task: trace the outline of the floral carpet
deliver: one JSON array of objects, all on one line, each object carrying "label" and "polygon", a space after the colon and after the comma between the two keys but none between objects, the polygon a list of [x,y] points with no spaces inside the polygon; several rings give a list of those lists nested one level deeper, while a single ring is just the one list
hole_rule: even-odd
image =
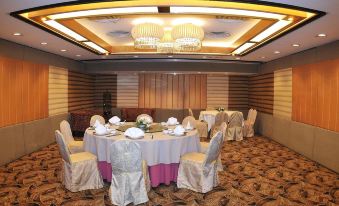
[{"label": "floral carpet", "polygon": [[[332,171],[312,161],[265,137],[246,138],[241,142],[225,142],[221,153],[224,171],[219,173],[220,185],[210,192],[205,194],[198,193],[185,189],[178,189],[174,183],[153,188],[148,194],[150,201],[145,205],[164,205],[168,206],[181,205],[189,205],[193,206],[204,205],[208,206],[219,205],[234,205],[238,206],[245,205],[285,206],[312,205],[339,205],[339,175]],[[74,193],[67,191],[60,182],[61,160],[57,145],[53,144],[39,151],[23,157],[0,168],[0,205],[68,205],[72,206],[95,205],[111,205],[108,195],[109,184],[105,182],[105,188],[97,190],[91,190]]]}]

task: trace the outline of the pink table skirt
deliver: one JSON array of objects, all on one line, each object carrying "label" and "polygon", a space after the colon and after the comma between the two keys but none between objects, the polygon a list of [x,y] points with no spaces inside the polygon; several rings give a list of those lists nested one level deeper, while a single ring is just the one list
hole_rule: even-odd
[{"label": "pink table skirt", "polygon": [[[163,183],[167,185],[169,185],[171,181],[176,182],[178,173],[179,163],[173,163],[169,164],[160,164],[148,167],[151,184],[152,187],[156,187],[160,184]],[[104,161],[99,161],[99,169],[102,176],[106,181],[110,182],[112,178],[112,169],[111,164]]]}]

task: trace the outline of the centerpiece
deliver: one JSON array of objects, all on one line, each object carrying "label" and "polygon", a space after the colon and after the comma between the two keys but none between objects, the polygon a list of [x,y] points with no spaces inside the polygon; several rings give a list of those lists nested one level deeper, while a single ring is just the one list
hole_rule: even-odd
[{"label": "centerpiece", "polygon": [[141,129],[145,131],[147,131],[150,127],[152,122],[149,118],[145,117],[143,117],[139,118],[136,122],[136,126]]},{"label": "centerpiece", "polygon": [[219,112],[223,112],[225,109],[222,107],[218,107],[215,109]]}]

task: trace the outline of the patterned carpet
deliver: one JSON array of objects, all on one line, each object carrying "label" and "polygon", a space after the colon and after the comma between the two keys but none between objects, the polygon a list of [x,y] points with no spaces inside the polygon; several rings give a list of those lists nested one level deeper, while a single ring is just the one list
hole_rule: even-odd
[{"label": "patterned carpet", "polygon": [[[295,153],[281,145],[263,137],[255,137],[239,142],[228,142],[223,145],[222,160],[224,167],[224,171],[219,173],[221,184],[212,191],[206,194],[200,194],[184,189],[178,189],[174,183],[168,186],[162,185],[151,190],[148,195],[151,200],[145,205],[164,205],[168,206],[181,205],[235,205],[239,206],[244,205],[286,206],[309,205],[339,205],[339,175]],[[60,182],[61,161],[57,146],[53,144],[39,151],[23,157],[0,168],[0,205],[70,205],[74,206],[93,205],[111,205],[107,194],[109,183],[102,189],[73,193],[66,190]]]}]

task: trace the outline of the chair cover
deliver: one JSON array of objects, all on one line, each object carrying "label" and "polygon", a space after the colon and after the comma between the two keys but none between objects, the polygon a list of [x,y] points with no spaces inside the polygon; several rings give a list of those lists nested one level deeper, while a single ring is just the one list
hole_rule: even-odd
[{"label": "chair cover", "polygon": [[186,127],[188,123],[189,122],[192,127],[195,128],[196,128],[196,121],[194,117],[192,116],[188,116],[184,118],[182,122],[183,127],[186,128]]},{"label": "chair cover", "polygon": [[97,119],[100,123],[101,124],[105,125],[103,124],[105,124],[105,120],[104,117],[103,117],[99,115],[93,115],[90,120],[90,126],[93,126],[95,123]]},{"label": "chair cover", "polygon": [[97,157],[91,153],[85,152],[78,153],[74,154],[70,154],[70,153],[66,145],[65,141],[61,132],[57,130],[55,133],[56,137],[56,141],[58,144],[61,155],[63,160],[62,177],[62,181],[66,188],[72,192],[76,192],[84,190],[93,189],[99,189],[103,187],[103,182],[100,174],[98,168],[97,161]]},{"label": "chair cover", "polygon": [[65,141],[69,150],[72,154],[80,152],[84,152],[83,145],[83,141],[75,141],[73,137],[70,125],[66,120],[63,120],[60,124],[60,130],[62,134],[65,139]]},{"label": "chair cover", "polygon": [[141,118],[147,118],[152,121],[150,122],[153,123],[153,119],[150,115],[146,114],[141,114],[137,116],[136,121],[137,121]]},{"label": "chair cover", "polygon": [[110,156],[112,168],[112,179],[109,193],[112,204],[125,206],[132,202],[135,205],[147,202],[148,200],[144,176],[143,177],[141,151],[140,147],[137,143],[130,140],[118,140],[113,143],[110,147]]},{"label": "chair cover", "polygon": [[188,111],[188,115],[194,117],[194,116],[193,112],[191,108],[189,108]]},{"label": "chair cover", "polygon": [[225,122],[225,115],[228,115],[224,112],[219,112],[215,117],[215,121],[214,125],[217,126],[219,126],[223,123],[221,122]]},{"label": "chair cover", "polygon": [[229,123],[227,129],[226,136],[226,140],[232,140],[241,141],[243,138],[242,128],[243,124],[243,116],[241,112],[236,112],[232,114],[229,119]]},{"label": "chair cover", "polygon": [[200,153],[188,153],[182,156],[180,160],[177,182],[177,188],[186,188],[197,192],[204,193],[211,191],[213,187],[217,186],[219,181],[218,179],[217,166],[216,161],[220,153],[221,148],[223,140],[221,132],[218,132],[212,139],[206,152],[206,154]]},{"label": "chair cover", "polygon": [[247,119],[248,120],[244,121],[243,134],[245,137],[253,137],[254,135],[254,127],[253,129],[255,121],[256,120],[257,112],[255,109],[250,109],[248,115]]},{"label": "chair cover", "polygon": [[208,135],[208,126],[206,122],[202,122],[198,120],[197,120],[192,116],[188,116],[184,118],[182,122],[183,127],[186,128],[186,127],[189,121],[190,123],[190,125],[194,128],[196,128],[200,137],[207,137]]}]

